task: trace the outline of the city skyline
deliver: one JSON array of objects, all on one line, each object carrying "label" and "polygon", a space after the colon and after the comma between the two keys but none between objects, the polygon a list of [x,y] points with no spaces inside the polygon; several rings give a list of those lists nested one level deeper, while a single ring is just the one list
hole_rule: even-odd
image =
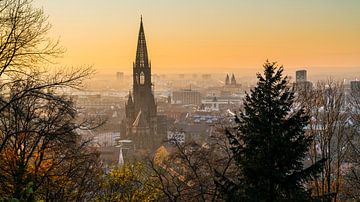
[{"label": "city skyline", "polygon": [[105,0],[0,0],[0,189],[0,201],[225,201],[360,201],[360,78],[360,0],[306,0],[300,1],[278,0]]},{"label": "city skyline", "polygon": [[105,73],[117,71],[130,72],[136,46],[137,23],[143,14],[145,29],[149,43],[148,47],[154,70],[159,73],[170,72],[215,72],[240,70],[257,72],[265,60],[276,61],[288,68],[307,67],[314,71],[318,68],[327,68],[331,71],[342,71],[347,68],[353,71],[360,67],[360,37],[359,12],[360,2],[355,0],[343,2],[333,1],[313,1],[290,2],[281,0],[267,1],[199,1],[195,2],[185,1],[180,2],[172,1],[108,1],[104,4],[94,0],[88,1],[52,1],[36,0],[37,6],[42,7],[49,16],[49,21],[53,26],[51,36],[60,37],[61,43],[67,50],[63,57],[57,62],[61,65],[73,66],[80,65],[92,65],[101,73]]}]

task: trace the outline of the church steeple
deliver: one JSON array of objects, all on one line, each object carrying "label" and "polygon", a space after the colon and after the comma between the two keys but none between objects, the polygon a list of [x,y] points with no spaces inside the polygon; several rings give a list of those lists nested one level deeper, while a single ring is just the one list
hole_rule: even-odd
[{"label": "church steeple", "polygon": [[147,48],[144,31],[142,17],[141,17],[139,34],[138,39],[136,56],[136,60],[133,67],[133,100],[135,108],[135,116],[141,110],[144,116],[149,120],[151,116],[156,116],[156,107],[154,98],[152,90],[151,75],[151,68],[148,59],[148,55]]},{"label": "church steeple", "polygon": [[126,104],[125,105],[126,116],[122,124],[122,131],[124,135],[123,137],[132,141],[133,145],[131,155],[136,156],[138,152],[136,152],[137,150],[146,151],[150,151],[156,149],[161,143],[166,136],[166,128],[165,121],[158,124],[159,117],[157,115],[157,106],[154,97],[151,79],[151,66],[148,55],[143,23],[142,17],[141,16],[140,26],[137,44],[136,58],[133,64],[133,93],[129,92],[129,96]]},{"label": "church steeple", "polygon": [[225,85],[229,85],[230,83],[230,79],[228,74],[227,73],[225,81]]},{"label": "church steeple", "polygon": [[136,56],[135,66],[138,67],[142,68],[149,67],[148,64],[149,64],[148,59],[147,45],[146,44],[145,35],[143,25],[142,17],[141,15],[140,28],[138,38],[138,40]]},{"label": "church steeple", "polygon": [[231,85],[236,85],[236,80],[234,74],[232,74],[231,83]]}]

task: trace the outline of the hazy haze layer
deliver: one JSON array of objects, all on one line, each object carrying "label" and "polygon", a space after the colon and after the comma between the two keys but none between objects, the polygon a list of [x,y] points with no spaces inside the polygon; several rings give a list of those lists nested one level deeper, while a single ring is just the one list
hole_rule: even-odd
[{"label": "hazy haze layer", "polygon": [[300,1],[278,0],[212,0],[184,0],[180,1],[166,0],[36,0],[37,4],[50,16],[50,21],[53,25],[52,37],[60,37],[62,44],[67,48],[67,52],[59,63],[67,65],[80,65],[89,64],[93,65],[101,72],[110,72],[119,71],[130,72],[134,61],[140,17],[143,14],[145,32],[148,44],[149,55],[153,65],[153,72],[215,72],[251,69],[258,69],[266,59],[277,61],[287,67],[293,68],[305,66],[313,68],[333,67],[329,71],[335,71],[341,67],[360,68],[360,0],[341,1],[337,0],[306,0]]}]

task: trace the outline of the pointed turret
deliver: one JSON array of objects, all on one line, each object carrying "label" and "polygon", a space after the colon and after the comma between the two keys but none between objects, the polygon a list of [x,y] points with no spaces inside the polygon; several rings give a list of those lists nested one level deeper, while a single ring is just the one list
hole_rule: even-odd
[{"label": "pointed turret", "polygon": [[142,17],[141,16],[140,28],[138,37],[138,41],[137,48],[135,65],[138,67],[144,68],[145,67],[149,67],[147,47],[146,43],[144,30],[143,25]]},{"label": "pointed turret", "polygon": [[228,74],[227,73],[225,81],[225,85],[229,85],[230,83],[230,79]]},{"label": "pointed turret", "polygon": [[127,100],[127,105],[132,106],[133,105],[133,101],[132,97],[131,92],[129,92],[128,101]]},{"label": "pointed turret", "polygon": [[232,74],[231,83],[231,85],[236,85],[236,80],[234,74]]},{"label": "pointed turret", "polygon": [[134,103],[132,97],[131,92],[129,92],[128,100],[125,106],[125,110],[126,116],[127,117],[129,118],[129,122],[131,122],[134,118]]}]

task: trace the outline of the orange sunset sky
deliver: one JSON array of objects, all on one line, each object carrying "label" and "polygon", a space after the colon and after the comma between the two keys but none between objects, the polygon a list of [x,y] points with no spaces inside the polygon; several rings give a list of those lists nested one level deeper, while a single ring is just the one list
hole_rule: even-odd
[{"label": "orange sunset sky", "polygon": [[112,72],[119,71],[130,72],[134,61],[140,17],[142,13],[149,54],[154,71],[161,73],[168,72],[220,72],[245,69],[258,68],[267,59],[278,62],[286,67],[294,68],[299,67],[321,68],[328,67],[333,71],[342,68],[360,68],[360,0],[304,0],[300,1],[282,0],[141,0],[36,0],[36,6],[42,7],[49,16],[49,20],[53,27],[50,34],[56,39],[60,37],[61,43],[67,50],[66,54],[59,60],[59,64],[71,66],[92,64],[99,72]]}]

